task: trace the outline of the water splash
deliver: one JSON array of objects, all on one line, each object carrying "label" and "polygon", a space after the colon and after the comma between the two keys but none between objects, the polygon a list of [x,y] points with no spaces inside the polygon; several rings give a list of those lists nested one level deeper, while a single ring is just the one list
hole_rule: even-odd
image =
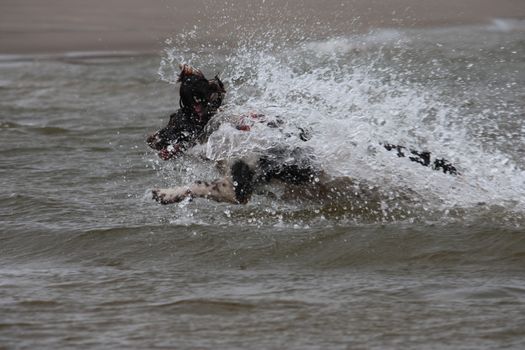
[{"label": "water splash", "polygon": [[[186,43],[198,36],[195,31],[182,35],[167,48],[159,70],[161,78],[171,83],[175,81],[177,63],[184,62],[221,71],[228,90],[226,110],[231,114],[241,114],[252,111],[282,117],[292,126],[305,126],[313,130],[313,138],[305,144],[314,149],[323,169],[333,177],[349,177],[379,189],[386,194],[402,189],[424,200],[423,209],[447,216],[469,208],[484,208],[490,212],[503,207],[510,217],[522,222],[525,209],[525,166],[519,153],[523,143],[522,133],[514,130],[525,130],[523,122],[523,107],[517,100],[516,83],[507,70],[495,71],[493,80],[475,81],[477,74],[484,67],[478,66],[477,41],[468,46],[462,41],[463,49],[451,48],[452,37],[441,37],[441,42],[432,42],[435,33],[391,30],[379,30],[372,33],[321,40],[311,40],[296,33],[272,31],[261,37],[247,35],[234,49],[204,45],[190,52]],[[458,166],[462,176],[456,177],[437,172],[396,156],[380,147],[382,142],[389,142],[420,150],[429,150],[436,156],[445,158]],[[203,149],[225,149],[230,156],[246,148],[253,140],[253,134],[238,143],[241,134],[232,128],[223,127],[221,137],[213,137]],[[502,60],[507,52],[489,52],[485,59]],[[261,130],[256,137],[273,142],[272,136]],[[498,85],[491,96],[485,92],[487,84]],[[521,143],[521,147],[509,147],[509,139]],[[383,202],[379,204],[382,213],[388,210]],[[516,63],[510,55],[506,62]],[[506,85],[498,84],[501,79],[506,79]],[[476,33],[484,32],[479,28],[475,28]],[[507,127],[512,120],[513,129]],[[522,45],[517,50],[525,51]]]}]

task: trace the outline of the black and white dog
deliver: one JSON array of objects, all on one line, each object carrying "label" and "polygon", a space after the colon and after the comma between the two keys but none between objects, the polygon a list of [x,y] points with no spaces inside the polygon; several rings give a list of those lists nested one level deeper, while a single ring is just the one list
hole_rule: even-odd
[{"label": "black and white dog", "polygon": [[[187,198],[201,197],[223,202],[246,204],[256,189],[274,179],[282,181],[287,184],[307,187],[321,183],[324,177],[322,171],[316,163],[314,154],[310,148],[290,144],[266,148],[264,153],[229,160],[224,177],[210,182],[200,181],[184,186],[152,190],[153,199],[163,204],[177,203]],[[201,71],[186,65],[181,65],[181,72],[179,76],[180,88],[180,109],[171,115],[167,126],[147,138],[148,145],[158,151],[158,156],[165,160],[176,158],[195,145],[204,142],[216,129],[211,121],[221,105],[226,92],[223,84],[217,76],[211,80],[206,79]],[[430,152],[421,152],[390,144],[382,144],[385,149],[396,152],[398,157],[408,157],[413,162],[454,175],[458,174],[456,168],[443,158],[432,159]],[[232,123],[237,130],[249,132],[254,125],[262,125],[280,130],[284,122],[279,117],[270,118],[260,114],[253,113],[240,116]],[[310,131],[304,128],[297,128],[297,133],[286,133],[286,137],[295,137],[302,141],[309,141]]]}]

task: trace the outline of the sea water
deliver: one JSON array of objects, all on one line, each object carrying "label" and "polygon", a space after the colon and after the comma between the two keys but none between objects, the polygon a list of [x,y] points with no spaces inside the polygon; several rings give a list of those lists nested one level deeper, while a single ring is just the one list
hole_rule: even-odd
[{"label": "sea water", "polygon": [[[262,30],[219,44],[197,28],[170,38],[159,55],[81,53],[53,56],[0,56],[0,168],[2,183],[0,194],[0,348],[343,348],[523,348],[525,323],[525,23],[515,20],[496,20],[487,25],[418,29],[378,29],[354,34],[312,37],[298,31]],[[344,189],[330,202],[283,197],[283,187],[273,183],[244,206],[198,199],[164,207],[151,200],[151,188],[175,186],[220,176],[213,163],[222,154],[234,156],[252,143],[234,143],[236,129],[221,128],[216,136],[175,161],[164,162],[144,143],[147,135],[163,126],[178,105],[177,84],[178,63],[194,64],[210,78],[219,73],[228,91],[222,113],[235,114],[254,112],[282,118],[290,128],[308,127],[313,137],[302,144],[312,150],[327,177],[349,179],[375,194],[355,205],[356,194]],[[429,152],[454,164],[461,174],[454,176],[427,168],[383,149],[385,141]],[[271,145],[279,136],[262,133],[254,135]]]}]

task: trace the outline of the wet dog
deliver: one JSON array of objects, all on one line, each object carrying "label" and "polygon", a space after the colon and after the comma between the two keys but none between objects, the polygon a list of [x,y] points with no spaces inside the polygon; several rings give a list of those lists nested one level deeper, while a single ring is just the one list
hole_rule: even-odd
[{"label": "wet dog", "polygon": [[[310,148],[285,143],[267,148],[264,152],[229,160],[224,177],[210,182],[198,181],[190,185],[163,189],[152,190],[153,199],[163,204],[177,203],[187,198],[203,197],[220,202],[244,204],[248,202],[255,190],[262,185],[276,179],[290,185],[302,186],[306,188],[319,185],[324,175],[315,160],[314,152]],[[210,80],[206,79],[201,71],[186,65],[182,65],[179,77],[180,87],[180,109],[171,115],[167,126],[148,137],[147,142],[150,147],[158,151],[158,156],[165,160],[176,158],[195,145],[206,141],[217,127],[210,127],[211,121],[221,105],[226,92],[223,84],[217,76]],[[421,152],[390,144],[383,144],[384,149],[396,152],[398,157],[407,157],[412,161],[428,167],[451,174],[457,174],[457,169],[444,159],[432,159],[430,152]],[[280,117],[270,118],[260,114],[252,113],[237,117],[233,124],[237,130],[248,132],[255,126],[261,125],[279,130],[284,122]],[[284,138],[295,137],[302,141],[308,141],[311,133],[307,129],[299,127],[295,132],[287,132]]]},{"label": "wet dog", "polygon": [[198,143],[201,138],[204,134],[204,130],[211,117],[215,114],[221,105],[225,92],[224,85],[217,76],[211,80],[207,80],[201,72],[187,65],[182,65],[178,81],[180,84],[180,109],[171,115],[168,124],[163,128],[147,138],[147,144],[152,148],[158,151],[158,156],[165,160],[180,156],[184,151]]}]

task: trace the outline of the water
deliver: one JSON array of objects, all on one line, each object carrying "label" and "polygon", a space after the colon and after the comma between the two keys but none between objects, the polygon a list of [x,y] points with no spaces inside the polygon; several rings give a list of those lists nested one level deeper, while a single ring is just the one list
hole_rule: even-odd
[{"label": "water", "polygon": [[[219,45],[200,29],[171,38],[160,56],[110,55],[95,53],[33,58],[4,56],[0,60],[1,205],[0,262],[0,348],[34,348],[439,348],[462,349],[523,348],[525,323],[525,103],[525,27],[522,21],[498,20],[489,25],[427,29],[383,30],[344,36],[312,37],[296,31],[268,31]],[[146,135],[163,125],[178,102],[174,82],[178,61],[196,64],[209,76],[219,71],[229,90],[224,113],[255,111],[282,116],[292,125],[311,126],[314,137],[306,143],[315,150],[325,172],[335,178],[351,178],[374,195],[359,200],[343,187],[334,200],[288,199],[278,184],[266,189],[276,195],[257,194],[245,207],[198,200],[165,207],[150,201],[149,189],[218,177],[212,163],[201,158],[240,153],[244,148],[218,136],[176,162],[161,162],[145,144]],[[387,141],[430,151],[457,164],[462,176],[454,177],[438,173],[384,151],[378,143]],[[231,140],[235,131],[222,127],[217,134]]]}]

